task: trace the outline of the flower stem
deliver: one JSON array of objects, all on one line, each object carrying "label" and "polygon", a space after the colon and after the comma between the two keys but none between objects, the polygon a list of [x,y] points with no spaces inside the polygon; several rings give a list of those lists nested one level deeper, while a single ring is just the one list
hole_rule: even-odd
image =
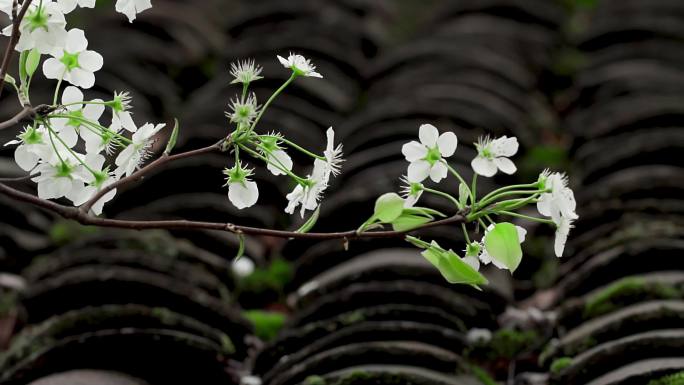
[{"label": "flower stem", "polygon": [[449,165],[446,161],[442,160],[447,167],[450,172],[465,186],[468,191],[470,198],[470,199],[474,206],[475,198],[473,192],[469,186],[462,177],[453,167]]},{"label": "flower stem", "polygon": [[466,226],[463,222],[461,225],[461,226],[466,240],[469,245],[471,243]]},{"label": "flower stem", "polygon": [[529,216],[513,212],[507,211],[501,211],[495,214],[500,215],[507,215],[513,217],[524,219],[536,222],[554,225],[555,227],[555,223],[552,220],[548,219],[541,218]]},{"label": "flower stem", "polygon": [[425,187],[422,188],[426,192],[443,197],[451,201],[458,209],[462,209],[462,208],[458,200],[449,194],[441,191]]},{"label": "flower stem", "polygon": [[503,192],[511,190],[530,188],[535,188],[539,187],[537,182],[534,183],[528,184],[524,184],[512,185],[506,186],[493,191],[483,197],[481,201],[487,200],[488,199]]},{"label": "flower stem", "polygon": [[[53,135],[57,138],[60,143],[65,147],[78,162],[92,174],[95,176],[98,174],[93,170],[68,146],[58,134],[54,131],[50,125],[46,123],[46,126],[50,134],[51,140]],[[59,152],[55,149],[55,150],[59,158]],[[60,156],[60,160],[64,163],[64,162]],[[54,141],[53,144],[54,146]]]},{"label": "flower stem", "polygon": [[291,171],[277,164],[274,164],[265,157],[257,152],[242,144],[239,144],[239,147],[254,157],[260,159],[269,164],[273,165],[294,179],[299,183],[303,183],[306,182],[306,179],[300,177],[295,174]]},{"label": "flower stem", "polygon": [[272,94],[264,105],[249,129],[249,132],[253,131],[260,120],[264,113],[276,97],[291,83],[296,79],[297,75],[294,71],[290,77],[287,81],[286,81]]},{"label": "flower stem", "polygon": [[286,138],[276,135],[260,135],[257,137],[275,138],[289,146],[315,159],[326,160],[325,156],[320,156],[308,150],[307,150],[293,142],[286,139]]}]

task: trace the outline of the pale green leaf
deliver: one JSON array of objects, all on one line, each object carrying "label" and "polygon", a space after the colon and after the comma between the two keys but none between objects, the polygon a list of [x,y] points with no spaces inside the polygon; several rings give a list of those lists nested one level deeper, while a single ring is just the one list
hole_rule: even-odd
[{"label": "pale green leaf", "polygon": [[239,241],[239,248],[235,258],[236,261],[240,259],[244,254],[245,248],[245,239],[244,235],[240,233],[241,234],[237,234]]},{"label": "pale green leaf", "polygon": [[179,123],[178,119],[174,119],[174,127],[168,141],[165,149],[164,154],[169,155],[175,146],[176,145],[179,129]]},{"label": "pale green leaf", "polygon": [[461,207],[465,207],[467,203],[467,201],[469,197],[469,190],[468,188],[465,184],[461,183],[459,185],[459,203]]},{"label": "pale green leaf", "polygon": [[439,270],[442,275],[449,283],[456,284],[467,284],[475,286],[489,283],[484,276],[462,260],[459,256],[451,251],[442,251],[432,247],[422,252],[422,255]]},{"label": "pale green leaf", "polygon": [[410,214],[405,212],[393,221],[392,222],[392,226],[395,231],[407,231],[421,226],[432,221],[433,218],[424,216]]},{"label": "pale green leaf", "polygon": [[498,261],[505,266],[512,272],[516,270],[520,263],[522,258],[522,250],[520,244],[516,227],[510,223],[505,222],[496,224],[493,229],[489,231],[485,237],[485,246],[488,253],[492,258]]},{"label": "pale green leaf", "polygon": [[305,223],[295,232],[300,233],[306,233],[311,230],[316,223],[319,217],[320,209],[320,204],[317,208]]},{"label": "pale green leaf", "polygon": [[375,207],[374,217],[385,223],[390,223],[401,215],[404,207],[404,201],[397,193],[385,193],[376,200]]},{"label": "pale green leaf", "polygon": [[420,207],[412,207],[410,208],[405,208],[403,212],[404,213],[420,215],[431,217],[437,216],[438,217],[446,217],[446,215],[436,210],[430,208]]},{"label": "pale green leaf", "polygon": [[25,64],[26,68],[26,73],[30,78],[34,74],[40,62],[41,56],[40,52],[34,48],[27,55]]}]

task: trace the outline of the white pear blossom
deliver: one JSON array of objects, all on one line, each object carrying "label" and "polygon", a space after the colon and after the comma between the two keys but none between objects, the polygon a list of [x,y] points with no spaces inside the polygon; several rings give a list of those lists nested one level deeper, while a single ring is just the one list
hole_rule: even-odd
[{"label": "white pear blossom", "polygon": [[403,184],[401,194],[404,199],[404,207],[407,208],[413,207],[415,205],[422,195],[424,190],[424,186],[420,183],[416,182],[410,182],[406,176],[402,176],[401,181]]},{"label": "white pear blossom", "polygon": [[[96,172],[95,175],[83,167],[84,172],[80,180],[74,180],[75,185],[73,189],[77,192],[71,194],[71,200],[75,206],[81,206],[93,197],[99,192],[110,185],[116,182],[117,178],[105,169],[103,170],[105,159],[101,154],[94,153],[86,155],[84,162],[88,165],[90,169]],[[112,189],[95,202],[90,210],[96,215],[100,215],[103,210],[104,204],[110,201],[115,197],[117,190]],[[80,183],[80,185],[75,184]]]},{"label": "white pear blossom", "polygon": [[62,12],[65,14],[72,12],[77,6],[85,8],[94,8],[97,0],[57,0]]},{"label": "white pear blossom", "polygon": [[58,79],[62,78],[72,84],[85,89],[91,88],[95,83],[95,77],[94,73],[102,68],[103,64],[103,57],[98,53],[87,49],[88,42],[86,38],[83,30],[75,28],[68,31],[65,47],[56,49],[51,52],[52,58],[47,59],[43,64],[43,71],[46,77],[50,79]]},{"label": "white pear blossom", "polygon": [[[52,52],[65,46],[67,37],[67,33],[65,29],[66,21],[64,16],[58,4],[50,0],[44,0],[41,2],[34,0],[28,10],[21,22],[20,27],[20,36],[15,49],[20,52],[36,48],[42,54],[47,54]],[[7,36],[11,36],[12,30],[12,25],[10,24],[2,30],[3,35]],[[8,14],[11,15],[11,7],[10,5]]]},{"label": "white pear blossom", "polygon": [[557,257],[561,257],[563,253],[566,244],[570,229],[574,227],[572,224],[574,219],[562,216],[561,217],[556,228],[554,244],[554,250]]},{"label": "white pear blossom", "polygon": [[123,175],[129,176],[150,156],[149,149],[154,142],[153,138],[161,129],[165,127],[165,124],[154,125],[147,122],[133,134],[131,139],[132,143],[128,145],[125,149],[120,152],[115,161],[117,167],[114,172],[115,176],[119,178]]},{"label": "white pear blossom", "polygon": [[342,152],[343,146],[341,143],[336,146],[334,144],[334,130],[330,126],[326,132],[327,142],[326,150],[324,152],[329,171],[333,176],[339,176],[341,169],[341,164],[345,161],[342,157],[343,153]]},{"label": "white pear blossom", "polygon": [[48,144],[47,139],[48,134],[44,126],[36,128],[27,126],[21,134],[17,137],[18,139],[7,142],[4,146],[19,144],[15,150],[14,157],[17,164],[20,168],[26,171],[32,171],[41,159],[46,160],[50,159],[53,155],[52,147]]},{"label": "white pear blossom", "polygon": [[110,129],[115,132],[120,132],[124,129],[130,132],[134,132],[138,129],[132,118],[132,114],[130,111],[131,107],[130,103],[131,97],[128,92],[114,92],[114,99],[106,103],[112,110],[112,121],[110,125]]},{"label": "white pear blossom", "polygon": [[537,209],[543,216],[551,217],[554,222],[559,226],[561,216],[571,219],[578,219],[575,211],[576,207],[576,203],[573,191],[568,186],[568,179],[566,175],[562,173],[552,173],[548,170],[544,170],[539,177],[540,189],[552,191],[548,192],[542,193],[537,203]]},{"label": "white pear blossom", "polygon": [[306,210],[314,211],[318,206],[318,203],[323,193],[328,186],[329,178],[331,172],[327,162],[319,159],[315,159],[312,172],[308,177],[307,181],[304,185],[300,182],[286,197],[289,202],[285,210],[286,213],[293,214],[295,209],[301,205],[300,211],[300,215],[303,219]]},{"label": "white pear blossom", "polygon": [[254,81],[264,78],[260,75],[263,69],[261,66],[256,65],[253,59],[248,60],[238,61],[231,64],[230,74],[234,79],[230,84],[242,83],[243,84],[249,84]]},{"label": "white pear blossom", "polygon": [[517,169],[514,163],[508,158],[516,154],[518,150],[519,145],[516,137],[509,137],[505,136],[492,140],[488,137],[480,138],[479,142],[475,144],[478,154],[471,164],[474,171],[481,176],[490,177],[496,174],[498,170],[510,175],[516,172]]},{"label": "white pear blossom", "polygon": [[[46,162],[39,165],[32,172],[39,175],[31,179],[37,183],[38,197],[42,199],[56,199],[64,197],[71,199],[76,195],[80,194],[79,187],[83,186],[84,173],[81,165],[75,157],[69,153],[72,156],[64,156],[54,164]],[[79,158],[83,159],[85,156],[76,153]]]},{"label": "white pear blossom", "polygon": [[[64,91],[62,95],[62,104],[65,105],[63,115],[68,115],[70,118],[54,118],[50,120],[51,126],[54,131],[59,133],[60,138],[71,148],[77,143],[77,131],[84,139],[96,134],[91,131],[97,129],[86,124],[83,119],[97,123],[104,111],[105,107],[100,104],[83,104],[83,93],[77,87],[69,86]],[[92,144],[87,148],[87,152],[100,152],[95,150]],[[97,99],[92,102],[103,102]]]},{"label": "white pear blossom", "polygon": [[267,169],[274,175],[286,175],[285,170],[292,171],[293,163],[291,158],[280,145],[280,141],[283,136],[279,133],[273,132],[268,135],[261,136],[260,150],[263,152],[267,159]]},{"label": "white pear blossom", "polygon": [[[492,263],[500,269],[507,269],[506,266],[490,256],[487,251],[484,242],[488,232],[492,230],[495,226],[494,224],[490,224],[485,231],[484,235],[479,245],[480,249],[479,259],[482,263],[486,265]],[[527,232],[525,228],[515,225],[517,232],[519,241],[521,244],[524,242]]]},{"label": "white pear blossom", "polygon": [[446,132],[439,135],[437,128],[430,124],[424,124],[420,126],[419,135],[420,142],[412,141],[403,145],[402,152],[409,164],[407,177],[409,182],[421,182],[429,176],[432,181],[438,183],[447,176],[448,170],[443,158],[452,156],[455,152],[458,141],[456,135],[452,132]]},{"label": "white pear blossom", "polygon": [[116,11],[122,13],[128,17],[129,22],[133,22],[136,18],[138,13],[140,13],[152,7],[151,0],[117,0],[115,7]]},{"label": "white pear blossom", "polygon": [[258,187],[256,182],[249,180],[249,177],[254,173],[252,169],[243,168],[241,164],[238,161],[233,168],[224,170],[224,174],[227,176],[228,196],[230,201],[236,208],[241,209],[253,206],[257,202],[259,195]]},{"label": "white pear blossom", "polygon": [[249,127],[259,113],[259,108],[255,94],[253,93],[244,98],[242,97],[231,100],[230,111],[225,113],[232,123],[235,123],[241,126]]},{"label": "white pear blossom", "polygon": [[295,54],[291,52],[286,60],[284,57],[277,55],[278,59],[282,65],[286,68],[290,69],[299,76],[311,77],[324,78],[320,73],[316,72],[316,66],[312,64],[310,60],[299,54]]}]

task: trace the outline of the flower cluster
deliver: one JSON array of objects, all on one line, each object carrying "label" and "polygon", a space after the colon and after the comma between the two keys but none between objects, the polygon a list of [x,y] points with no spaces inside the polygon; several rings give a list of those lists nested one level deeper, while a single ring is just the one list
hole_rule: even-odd
[{"label": "flower cluster", "polygon": [[[313,77],[322,78],[310,60],[300,55],[291,53],[287,59],[277,56],[283,66],[291,71],[291,76],[261,107],[254,93],[247,93],[251,82],[261,79],[262,68],[251,59],[231,64],[230,73],[234,79],[231,84],[242,84],[242,94],[234,98],[229,105],[229,111],[225,114],[235,127],[229,136],[235,158],[233,167],[224,169],[229,200],[238,210],[255,205],[259,195],[258,185],[252,179],[254,170],[244,165],[240,159],[240,152],[245,153],[265,163],[267,170],[274,175],[290,177],[296,186],[286,197],[288,201],[285,212],[293,214],[298,207],[302,218],[307,210],[312,211],[316,210],[323,195],[329,184],[331,176],[339,175],[342,158],[342,144],[336,144],[334,131],[331,126],[326,132],[327,144],[321,156],[290,141],[277,131],[259,135],[254,129],[261,116],[278,94],[297,77]],[[293,160],[287,152],[288,148],[298,151],[314,159],[312,171],[305,177],[297,175],[293,170]]]},{"label": "flower cluster", "polygon": [[[130,176],[148,157],[155,136],[164,125],[145,124],[139,128],[133,121],[130,110],[130,98],[127,93],[115,93],[112,100],[104,101],[100,99],[86,100],[82,90],[91,88],[95,83],[95,73],[103,67],[103,57],[98,53],[88,49],[88,41],[83,30],[76,28],[68,29],[65,16],[77,7],[94,8],[95,0],[43,0],[30,2],[24,17],[19,24],[20,36],[15,49],[20,52],[20,87],[12,80],[23,104],[28,102],[31,81],[44,54],[48,56],[41,67],[46,78],[56,80],[55,96],[49,113],[37,117],[14,139],[5,145],[18,145],[15,151],[15,160],[19,167],[28,172],[37,184],[38,197],[42,199],[69,199],[76,207],[85,204],[96,214],[101,214],[104,204],[115,197],[116,189],[110,186],[124,176]],[[151,7],[150,0],[118,0],[115,8],[133,20],[138,13]],[[13,17],[13,1],[1,0],[0,11]],[[111,123],[105,126],[101,121],[107,109],[111,112]],[[106,164],[106,156],[113,155],[119,151],[113,164]],[[12,25],[1,30],[4,35],[12,35]],[[123,129],[132,134],[129,138],[121,133]],[[63,81],[71,84],[62,90]],[[97,195],[101,196],[94,202],[90,202]],[[23,2],[19,1],[17,6],[22,8]]]},{"label": "flower cluster", "polygon": [[[578,218],[575,212],[576,205],[573,192],[568,186],[568,180],[565,175],[544,170],[536,182],[524,185],[505,186],[478,199],[476,188],[477,176],[492,177],[499,171],[510,175],[518,169],[510,158],[517,153],[519,145],[516,137],[481,138],[474,145],[478,153],[471,163],[474,174],[472,183],[466,183],[463,177],[446,160],[457,152],[458,139],[453,132],[440,133],[433,125],[425,124],[419,127],[419,141],[411,141],[402,146],[402,154],[409,163],[406,176],[402,177],[402,197],[392,193],[381,196],[377,201],[374,215],[360,227],[360,232],[380,224],[389,224],[398,231],[414,228],[430,222],[443,214],[427,208],[416,206],[423,193],[435,194],[450,201],[459,213],[465,213],[467,221],[476,223],[484,232],[480,241],[471,241],[464,225],[463,229],[467,244],[463,258],[451,250],[445,250],[434,241],[429,243],[413,237],[407,237],[408,241],[424,249],[423,256],[436,266],[449,282],[477,285],[487,282],[479,272],[480,264],[493,264],[499,268],[514,271],[519,265],[522,255],[521,245],[525,239],[527,232],[523,227],[506,222],[495,222],[495,216],[509,216],[552,225],[556,230],[554,250],[558,258],[562,255],[572,222]],[[450,173],[459,181],[459,190],[457,196],[423,184],[428,179],[437,184],[446,179]],[[538,212],[543,217],[535,217],[519,214],[514,211],[533,203],[537,204]]]}]

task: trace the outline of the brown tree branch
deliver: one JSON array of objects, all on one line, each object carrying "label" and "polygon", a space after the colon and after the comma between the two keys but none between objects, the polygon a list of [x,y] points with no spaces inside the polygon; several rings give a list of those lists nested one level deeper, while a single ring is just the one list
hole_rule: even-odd
[{"label": "brown tree branch", "polygon": [[10,40],[6,48],[0,69],[0,97],[4,87],[5,79],[13,53],[20,37],[20,25],[32,1],[33,0],[25,0],[18,14],[15,14],[17,6],[13,7],[13,12],[12,33],[10,37]]},{"label": "brown tree branch", "polygon": [[180,220],[140,221],[111,219],[96,217],[74,207],[67,206],[39,198],[31,194],[23,192],[0,183],[0,193],[17,200],[28,203],[55,213],[65,218],[74,220],[84,225],[138,230],[157,229],[174,230],[172,229],[195,230],[203,229],[224,231],[236,234],[258,235],[282,238],[309,239],[323,240],[330,239],[345,239],[350,240],[368,238],[399,238],[416,231],[427,228],[455,224],[465,223],[467,218],[458,214],[451,217],[433,222],[408,231],[377,231],[359,232],[355,230],[327,233],[302,233],[280,230],[267,229],[237,225],[230,223],[208,222]]},{"label": "brown tree branch", "polygon": [[91,207],[101,198],[113,189],[122,187],[128,184],[141,179],[146,175],[168,163],[177,160],[187,158],[221,150],[228,139],[223,139],[212,145],[202,148],[173,155],[163,154],[158,158],[149,164],[133,173],[129,176],[121,179],[105,187],[97,193],[80,207],[81,211],[86,213],[90,211]]},{"label": "brown tree branch", "polygon": [[5,129],[10,128],[18,124],[23,120],[27,118],[34,117],[38,112],[38,111],[47,107],[46,105],[42,105],[35,107],[28,105],[12,117],[6,121],[0,122],[0,131]]}]

